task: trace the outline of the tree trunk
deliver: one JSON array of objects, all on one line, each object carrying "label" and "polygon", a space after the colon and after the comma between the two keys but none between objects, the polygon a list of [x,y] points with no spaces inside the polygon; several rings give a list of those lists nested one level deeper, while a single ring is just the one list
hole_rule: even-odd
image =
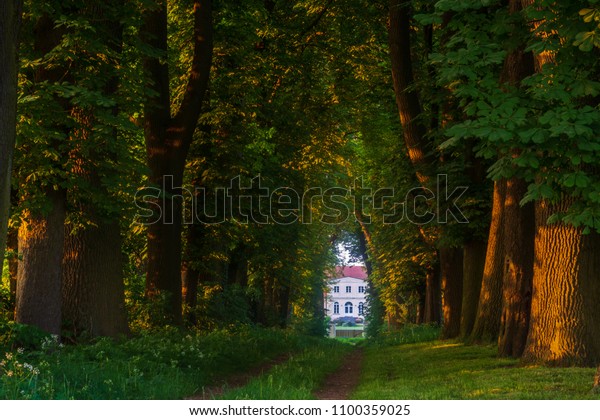
[{"label": "tree trunk", "polygon": [[148,226],[148,260],[146,280],[146,294],[153,299],[160,295],[166,304],[164,320],[154,320],[155,324],[164,322],[178,324],[182,323],[181,264],[182,240],[182,206],[180,200],[174,197],[179,194],[182,185],[185,163],[199,116],[208,83],[212,59],[213,42],[212,31],[212,0],[194,0],[193,58],[186,89],[179,108],[172,117],[169,87],[169,71],[166,59],[168,47],[167,4],[166,0],[158,0],[155,5],[144,12],[144,22],[141,31],[142,41],[161,53],[163,57],[152,56],[144,59],[144,68],[151,80],[149,88],[156,93],[145,98],[145,111],[144,127],[148,165],[150,172],[149,180],[153,187],[161,188],[161,196],[153,205],[160,212],[159,219]]},{"label": "tree trunk", "polygon": [[428,270],[426,276],[425,300],[424,315],[423,322],[429,324],[441,324],[442,317],[441,312],[441,294],[440,271],[439,258]]},{"label": "tree trunk", "polygon": [[460,335],[464,338],[468,338],[472,332],[476,317],[485,262],[486,242],[474,240],[465,244],[463,248],[463,288],[462,293],[461,316]]},{"label": "tree trunk", "polygon": [[417,301],[415,319],[415,324],[423,324],[425,319],[426,294],[427,280],[428,274],[426,274],[423,282],[420,283],[417,287]]},{"label": "tree trunk", "polygon": [[528,362],[565,366],[597,366],[600,362],[600,312],[597,307],[600,300],[600,235],[596,232],[586,235],[582,235],[582,229],[560,223],[548,225],[547,220],[553,213],[566,211],[570,203],[564,198],[559,204],[552,205],[544,201],[536,203],[536,213],[535,258],[530,328],[523,359]]},{"label": "tree trunk", "polygon": [[184,312],[187,323],[188,321],[192,326],[197,324],[196,310],[198,291],[198,285],[200,278],[200,274],[191,261],[185,261],[182,265],[182,271],[181,275],[182,279],[182,291],[184,306]]},{"label": "tree trunk", "polygon": [[499,335],[502,309],[503,273],[504,261],[504,205],[506,190],[506,180],[499,180],[494,183],[493,204],[490,229],[488,239],[485,264],[483,273],[481,290],[475,323],[470,339],[475,342],[496,342]]},{"label": "tree trunk", "polygon": [[18,247],[18,229],[14,228],[10,228],[8,236],[7,249],[11,254],[8,260],[8,272],[10,295],[11,304],[14,305],[16,298],[17,279],[18,273],[18,264],[19,260],[18,255],[19,250]]},{"label": "tree trunk", "polygon": [[521,207],[519,204],[527,190],[527,185],[525,181],[513,178],[506,181],[506,193],[504,209],[504,247],[503,294],[503,305],[498,343],[500,356],[520,357],[524,349],[528,331],[531,305],[531,289],[533,273],[533,257],[535,226],[533,202]]},{"label": "tree trunk", "polygon": [[593,392],[597,393],[600,392],[600,367],[599,365],[594,376],[593,385]]},{"label": "tree trunk", "polygon": [[[498,339],[499,355],[504,356],[520,357],[523,351],[528,332],[531,301],[531,287],[533,272],[533,260],[534,214],[533,204],[527,204],[521,208],[520,203],[527,190],[527,182],[513,178],[506,181],[506,192],[504,210],[504,257],[503,280],[503,305],[500,330]],[[525,45],[521,44],[508,53],[504,62],[500,81],[509,85],[509,89],[520,88],[522,80],[535,72],[533,53],[525,51]],[[524,3],[520,0],[510,0],[508,7],[510,13],[514,15],[521,13]],[[521,21],[515,24],[515,33],[524,27],[526,22]],[[514,151],[514,155],[518,156],[518,151]]]},{"label": "tree trunk", "polygon": [[72,328],[76,334],[84,331],[94,336],[108,336],[115,337],[128,334],[127,316],[125,307],[123,279],[123,257],[121,253],[121,243],[120,230],[117,222],[107,222],[96,220],[95,225],[76,229],[66,228],[65,245],[63,265],[62,308],[64,325]]},{"label": "tree trunk", "polygon": [[51,208],[46,215],[34,214],[25,211],[19,231],[19,247],[24,258],[19,263],[17,287],[16,318],[17,322],[36,326],[52,334],[60,335],[61,327],[61,280],[62,276],[61,261],[63,253],[65,213],[65,196],[64,191],[48,189],[46,195]]},{"label": "tree trunk", "polygon": [[397,106],[403,131],[403,136],[410,160],[413,165],[417,177],[422,186],[426,186],[429,178],[428,173],[433,162],[428,152],[429,148],[425,137],[427,129],[420,119],[422,110],[417,92],[412,88],[414,83],[411,49],[410,22],[410,3],[402,0],[390,0],[389,7],[390,21],[388,33],[393,82]]},{"label": "tree trunk", "polygon": [[22,2],[15,0],[5,0],[0,3],[0,128],[0,276],[4,260],[4,252],[6,248],[8,221],[10,209],[11,177],[13,152],[16,136],[17,105],[18,41],[18,35],[20,26]]},{"label": "tree trunk", "polygon": [[443,324],[442,334],[444,338],[456,338],[460,333],[462,297],[463,265],[463,250],[460,248],[440,248],[440,264],[441,276],[442,298]]},{"label": "tree trunk", "polygon": [[[84,331],[93,336],[108,336],[115,337],[129,333],[125,305],[123,275],[124,259],[121,253],[121,234],[117,215],[99,214],[86,191],[79,191],[74,187],[70,192],[70,205],[73,210],[85,215],[89,222],[83,227],[67,225],[65,229],[65,242],[63,262],[62,304],[63,324],[73,329],[75,336]],[[100,176],[94,165],[99,160],[105,158],[110,151],[90,147],[85,151],[81,151],[86,143],[95,142],[94,129],[98,122],[93,109],[83,109],[73,106],[70,114],[79,125],[70,132],[74,146],[69,152],[73,176],[85,180],[96,195],[95,199],[101,198],[109,202],[112,198],[102,183]],[[110,13],[110,8],[119,5],[113,0],[101,5],[90,1],[83,3],[79,14],[90,18],[98,34],[103,34],[106,47],[117,54],[122,52],[122,27],[117,18]],[[106,73],[107,77],[102,87],[103,93],[110,98],[115,96],[119,83],[119,77],[111,68]],[[105,134],[106,140],[119,141],[117,130],[113,129],[111,134]],[[115,105],[111,113],[116,116],[119,111]],[[113,160],[118,161],[120,157],[113,154]],[[80,80],[74,80],[73,84],[78,84]]]},{"label": "tree trunk", "polygon": [[281,328],[284,328],[288,325],[290,313],[290,301],[291,289],[289,284],[285,283],[285,279],[284,282],[280,281],[276,281],[277,287],[277,304],[276,302],[278,317],[278,323]]}]

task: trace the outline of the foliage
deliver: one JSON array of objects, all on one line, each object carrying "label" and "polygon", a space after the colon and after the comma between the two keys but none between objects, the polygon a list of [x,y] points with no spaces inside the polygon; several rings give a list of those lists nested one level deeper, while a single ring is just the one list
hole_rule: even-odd
[{"label": "foliage", "polygon": [[[594,15],[588,10],[583,21],[578,17],[579,6],[574,2],[565,2],[558,5],[540,1],[539,7],[527,9],[522,13],[509,14],[506,10],[498,9],[491,15],[487,9],[474,8],[474,14],[456,16],[450,43],[455,48],[445,54],[433,55],[432,60],[440,66],[440,81],[457,98],[466,118],[449,127],[445,134],[450,138],[443,146],[451,148],[470,139],[477,139],[477,152],[486,159],[493,159],[489,175],[495,179],[515,176],[526,180],[530,185],[523,202],[545,200],[555,202],[565,197],[572,197],[572,203],[565,213],[552,216],[550,222],[562,220],[577,227],[582,226],[587,231],[599,228],[597,193],[599,182],[597,175],[598,147],[596,134],[600,120],[597,102],[599,92],[597,76],[598,63],[594,56],[586,51],[591,49],[591,38],[582,39],[581,32]],[[506,84],[500,77],[501,65],[507,53],[518,49],[519,45],[533,53],[542,69],[522,80],[522,89]],[[532,31],[526,22],[536,18],[540,22]]]}]

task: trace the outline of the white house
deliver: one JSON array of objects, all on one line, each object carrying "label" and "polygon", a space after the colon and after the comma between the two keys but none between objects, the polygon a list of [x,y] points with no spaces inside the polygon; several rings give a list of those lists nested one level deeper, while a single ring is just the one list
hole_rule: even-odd
[{"label": "white house", "polygon": [[360,318],[364,320],[367,308],[366,295],[367,281],[367,273],[365,267],[361,266],[346,266],[342,267],[337,267],[334,273],[330,277],[328,281],[328,288],[325,295],[325,312],[334,322],[337,318],[346,317]]}]

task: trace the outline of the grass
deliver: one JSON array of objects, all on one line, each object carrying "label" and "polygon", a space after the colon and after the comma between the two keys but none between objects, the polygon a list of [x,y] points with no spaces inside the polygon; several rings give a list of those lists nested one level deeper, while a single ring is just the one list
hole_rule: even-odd
[{"label": "grass", "polygon": [[592,380],[595,368],[553,368],[538,366],[521,366],[517,359],[497,358],[495,346],[467,346],[459,343],[434,341],[426,343],[367,347],[361,383],[352,397],[356,399],[550,399],[596,399],[600,396],[591,393]]},{"label": "grass", "polygon": [[207,334],[184,332],[173,329],[144,334],[138,337],[120,342],[103,338],[91,344],[82,344],[75,346],[63,346],[48,338],[38,348],[9,350],[0,348],[0,398],[5,399],[179,399],[193,394],[216,379],[232,373],[246,370],[286,352],[296,352],[326,340],[309,338],[285,331],[245,327],[229,331],[222,330]]},{"label": "grass", "polygon": [[247,385],[223,394],[219,399],[248,399],[255,400],[286,399],[293,400],[314,398],[313,394],[318,388],[327,375],[339,368],[345,355],[353,348],[336,340],[325,340],[317,343],[300,354],[291,357],[286,363],[276,366],[268,372],[250,381]]}]

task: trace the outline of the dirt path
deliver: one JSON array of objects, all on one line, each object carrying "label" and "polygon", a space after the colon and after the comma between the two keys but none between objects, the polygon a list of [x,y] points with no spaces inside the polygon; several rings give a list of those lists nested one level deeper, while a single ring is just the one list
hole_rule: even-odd
[{"label": "dirt path", "polygon": [[200,392],[192,396],[184,398],[188,400],[207,400],[214,399],[234,389],[242,387],[256,377],[270,370],[275,366],[286,362],[292,355],[287,353],[279,356],[274,359],[254,367],[247,371],[234,374],[225,378],[221,379],[218,383],[204,387]]},{"label": "dirt path", "polygon": [[320,389],[315,392],[315,398],[325,400],[341,400],[348,399],[358,384],[360,379],[364,354],[363,349],[360,348],[353,351],[345,360],[343,364],[339,369],[328,376]]}]

